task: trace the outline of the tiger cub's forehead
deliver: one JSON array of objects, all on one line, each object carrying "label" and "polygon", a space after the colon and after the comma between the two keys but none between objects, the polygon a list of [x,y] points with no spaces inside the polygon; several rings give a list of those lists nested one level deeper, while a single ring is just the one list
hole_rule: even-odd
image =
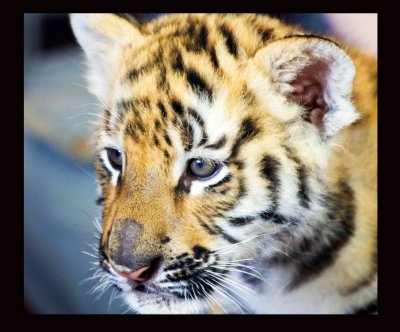
[{"label": "tiger cub's forehead", "polygon": [[191,153],[222,162],[231,155],[239,132],[253,130],[261,133],[267,126],[269,134],[281,132],[281,128],[271,116],[251,84],[253,74],[248,65],[254,55],[262,45],[265,36],[271,36],[281,30],[276,29],[277,22],[271,19],[265,20],[253,15],[234,16],[214,15],[176,15],[160,19],[144,27],[147,39],[139,45],[131,44],[124,47],[122,56],[118,60],[118,75],[112,85],[110,109],[105,111],[105,125],[101,130],[121,147],[128,140],[140,145],[142,150],[160,150],[168,160],[173,152],[191,158]]},{"label": "tiger cub's forehead", "polygon": [[[164,41],[154,41],[148,45],[149,49],[146,56],[143,48],[138,51],[128,49],[123,62],[119,81],[115,84],[113,101],[111,111],[107,114],[110,118],[109,125],[135,138],[146,131],[154,129],[154,131],[165,130],[164,136],[170,130],[176,129],[193,131],[194,139],[206,134],[209,144],[214,144],[234,137],[242,120],[251,106],[254,118],[256,100],[246,83],[240,64],[236,64],[230,69],[229,74],[220,68],[216,69],[209,57],[205,59],[203,54],[188,52],[185,48],[181,48],[178,42]],[[152,47],[160,43],[166,47]],[[153,142],[157,145],[157,139]]]}]

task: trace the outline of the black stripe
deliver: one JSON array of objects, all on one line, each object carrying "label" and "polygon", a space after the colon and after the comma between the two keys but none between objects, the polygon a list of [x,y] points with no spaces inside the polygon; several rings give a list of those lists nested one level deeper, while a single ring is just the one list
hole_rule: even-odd
[{"label": "black stripe", "polygon": [[298,169],[298,176],[300,183],[299,185],[298,196],[300,200],[300,204],[305,208],[309,208],[309,203],[310,201],[308,192],[307,179],[307,173],[306,169],[304,165],[300,165]]},{"label": "black stripe", "polygon": [[204,134],[201,140],[198,145],[199,147],[207,143],[208,138],[207,134]]},{"label": "black stripe", "polygon": [[301,205],[306,208],[309,208],[310,199],[309,196],[309,191],[307,183],[307,171],[305,166],[299,159],[291,148],[287,146],[283,146],[287,153],[287,157],[292,160],[295,164],[297,176],[299,183],[298,191],[297,194]]},{"label": "black stripe", "polygon": [[240,242],[239,241],[227,234],[218,226],[217,225],[213,225],[214,230],[221,235],[224,239],[233,244],[236,243]]},{"label": "black stripe", "polygon": [[205,126],[204,122],[202,118],[198,113],[198,112],[191,108],[188,108],[188,112],[196,123],[200,126],[202,133],[202,138],[199,144],[199,146],[206,144],[208,140],[208,136],[205,130]]},{"label": "black stripe", "polygon": [[137,141],[138,139],[138,137],[136,131],[136,127],[134,123],[130,122],[128,122],[124,130],[124,135],[130,137],[133,141]]},{"label": "black stripe", "polygon": [[187,79],[189,84],[193,90],[197,93],[201,95],[202,94],[206,95],[209,101],[212,101],[213,97],[213,92],[211,88],[206,82],[195,70],[191,69],[187,71]]},{"label": "black stripe", "polygon": [[164,65],[160,65],[162,66],[159,66],[159,76],[157,80],[157,84],[158,88],[162,90],[167,91],[169,90],[169,84],[166,77],[166,69]]},{"label": "black stripe", "polygon": [[265,156],[264,156],[260,163],[261,169],[261,175],[270,182],[271,186],[270,189],[276,188],[279,183],[278,171],[281,166],[281,164],[278,160],[271,156],[267,155]]},{"label": "black stripe", "polygon": [[181,259],[186,257],[189,256],[189,253],[186,252],[176,257],[176,259],[180,260]]},{"label": "black stripe", "polygon": [[166,143],[170,146],[172,146],[172,143],[168,134],[166,130],[164,132],[164,139]]},{"label": "black stripe", "polygon": [[163,119],[166,119],[168,116],[167,112],[163,104],[161,104],[163,103],[159,101],[157,104],[158,107],[161,115]]},{"label": "black stripe", "polygon": [[210,149],[214,149],[216,150],[221,148],[224,147],[227,141],[227,139],[225,135],[223,135],[216,143],[207,145],[204,147]]},{"label": "black stripe", "polygon": [[104,112],[104,116],[106,119],[105,127],[106,131],[110,131],[111,129],[111,110],[108,108],[106,108],[102,111]]},{"label": "black stripe", "polygon": [[240,128],[238,137],[236,139],[234,144],[233,145],[231,153],[229,159],[231,159],[236,157],[240,149],[241,145],[251,140],[257,136],[261,131],[257,125],[256,124],[255,120],[249,117],[248,117],[243,120],[243,121]]},{"label": "black stripe", "polygon": [[[170,293],[174,294],[176,297],[187,300],[192,298],[208,298],[210,293],[211,295],[215,289],[209,285],[214,283],[213,278],[209,276],[205,273],[199,273],[195,272],[197,273],[191,274],[189,278],[188,276],[189,282],[185,292],[183,294],[181,288],[173,287],[175,288],[170,289]],[[170,279],[174,281],[175,279]],[[201,287],[198,286],[201,285]],[[177,279],[180,280],[182,279]]]},{"label": "black stripe", "polygon": [[161,127],[161,124],[159,120],[157,118],[154,123],[156,131],[157,129],[158,131]]},{"label": "black stripe", "polygon": [[173,100],[171,104],[172,107],[174,111],[178,116],[182,116],[183,114],[183,108],[182,104],[178,101],[177,100]]},{"label": "black stripe", "polygon": [[228,221],[231,225],[236,226],[241,226],[246,225],[250,223],[256,219],[255,217],[238,217],[236,218],[232,218],[228,219]]},{"label": "black stripe", "polygon": [[[170,265],[169,265],[164,268],[164,271],[170,271],[179,270],[185,267],[185,263],[183,261],[179,261],[174,263]],[[186,252],[183,257],[187,256],[185,254],[189,255]],[[179,256],[176,258],[179,259]]]},{"label": "black stripe", "polygon": [[158,48],[156,52],[155,52],[146,58],[150,59],[149,62],[138,67],[132,69],[127,73],[125,78],[129,81],[132,82],[136,81],[140,76],[147,74],[152,70],[156,68],[161,66],[160,70],[164,66],[163,55],[163,50],[162,48]]},{"label": "black stripe", "polygon": [[205,127],[204,122],[201,116],[200,116],[198,112],[191,108],[188,108],[188,112],[199,125],[204,132]]},{"label": "black stripe", "polygon": [[153,137],[153,141],[155,146],[159,148],[160,147],[160,143],[158,138],[156,134],[154,134]]},{"label": "black stripe", "polygon": [[196,27],[195,26],[197,22],[194,22],[194,20],[190,18],[189,18],[187,22],[188,26],[186,33],[190,36],[189,37],[193,38],[195,31]]},{"label": "black stripe", "polygon": [[137,121],[135,123],[135,127],[143,134],[145,133],[145,129],[142,123],[142,121],[137,119]]},{"label": "black stripe", "polygon": [[125,109],[125,112],[129,110],[129,111],[133,112],[135,116],[135,120],[133,121],[128,121],[124,129],[124,131],[125,135],[130,136],[135,141],[137,141],[138,137],[137,133],[139,132],[144,133],[145,131],[140,114],[132,101],[123,101],[118,103],[119,107],[120,110]]},{"label": "black stripe", "polygon": [[248,117],[242,122],[240,132],[240,139],[244,141],[248,141],[252,139],[256,136],[257,136],[260,131],[260,130],[256,124],[256,123],[252,118]]},{"label": "black stripe", "polygon": [[186,127],[187,143],[185,146],[185,151],[190,151],[193,147],[193,142],[194,130],[191,124],[189,122]]},{"label": "black stripe", "polygon": [[116,108],[119,110],[121,109],[126,112],[133,109],[133,102],[130,100],[121,100],[117,102]]},{"label": "black stripe", "polygon": [[202,220],[201,219],[201,218],[197,216],[199,224],[210,234],[213,235],[220,235],[226,240],[231,243],[236,243],[239,241],[224,232],[220,227],[212,223],[213,224],[208,224]]},{"label": "black stripe", "polygon": [[219,68],[219,62],[217,57],[215,48],[212,48],[209,52],[210,58],[214,68],[217,69]]},{"label": "black stripe", "polygon": [[133,81],[137,79],[142,72],[144,68],[142,67],[138,68],[135,68],[130,70],[126,76],[127,76],[128,80]]},{"label": "black stripe", "polygon": [[209,234],[214,235],[218,234],[219,233],[214,230],[208,225],[203,221],[201,220],[199,220],[199,223]]},{"label": "black stripe", "polygon": [[204,25],[202,25],[200,29],[200,31],[198,37],[197,43],[201,49],[206,49],[208,41],[208,31],[206,26]]},{"label": "black stripe", "polygon": [[182,140],[184,144],[184,147],[185,151],[190,151],[193,147],[194,131],[192,126],[185,120],[184,119],[182,123],[183,129],[181,132],[182,136],[183,134]]},{"label": "black stripe", "polygon": [[172,66],[173,70],[179,73],[183,73],[185,69],[181,53],[178,51],[177,51],[175,56],[175,60],[173,61]]},{"label": "black stripe", "polygon": [[377,313],[378,307],[377,299],[374,299],[364,306],[355,309],[354,308],[352,313],[355,314],[370,314]]},{"label": "black stripe", "polygon": [[281,164],[278,160],[271,156],[265,155],[262,159],[260,163],[260,169],[262,177],[263,177],[269,181],[268,186],[268,190],[270,190],[270,198],[272,202],[273,209],[277,209],[277,191],[280,184],[279,176],[278,172]]},{"label": "black stripe", "polygon": [[228,49],[229,53],[235,57],[236,59],[238,56],[238,47],[235,39],[232,33],[229,29],[225,24],[224,24],[220,26],[220,31],[224,37],[225,39],[225,43]]},{"label": "black stripe", "polygon": [[276,224],[285,224],[289,222],[289,219],[281,215],[276,213],[276,211],[272,210],[274,211],[265,211],[260,214],[260,216],[263,220]]},{"label": "black stripe", "polygon": [[188,22],[189,26],[186,32],[189,38],[185,39],[184,45],[187,51],[199,53],[200,52],[207,49],[208,39],[208,32],[207,27],[199,22],[189,18]]},{"label": "black stripe", "polygon": [[147,64],[138,68],[135,68],[129,71],[126,76],[127,79],[132,82],[137,80],[140,76],[145,74],[149,72],[154,66],[154,63],[149,63],[151,64]]}]

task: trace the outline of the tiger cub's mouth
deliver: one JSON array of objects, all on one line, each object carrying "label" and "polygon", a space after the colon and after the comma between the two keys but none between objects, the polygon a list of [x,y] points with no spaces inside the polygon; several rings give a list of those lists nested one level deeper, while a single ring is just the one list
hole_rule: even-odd
[{"label": "tiger cub's mouth", "polygon": [[127,292],[131,292],[137,295],[138,296],[143,296],[148,298],[153,297],[157,298],[161,297],[165,298],[166,297],[177,297],[176,295],[172,293],[167,289],[162,288],[153,282],[139,283],[140,284],[134,283],[130,280],[121,281],[127,285]]},{"label": "tiger cub's mouth", "polygon": [[125,293],[130,293],[135,295],[141,297],[148,299],[152,298],[157,299],[161,298],[164,299],[167,297],[170,298],[176,297],[174,293],[169,290],[169,288],[160,287],[157,282],[154,282],[154,277],[150,280],[143,282],[138,282],[134,280],[124,277],[115,271],[107,259],[100,259],[100,264],[104,271],[107,275],[109,280],[120,292]]},{"label": "tiger cub's mouth", "polygon": [[144,281],[137,281],[129,278],[129,274],[122,273],[116,271],[103,251],[99,249],[99,259],[100,265],[107,275],[113,285],[119,290],[124,293],[130,293],[147,300],[155,299],[155,301],[169,299],[179,300],[202,299],[207,298],[213,293],[214,279],[217,274],[221,276],[228,271],[216,267],[218,262],[217,255],[205,254],[198,257],[194,256],[180,255],[174,259],[170,259],[169,263],[161,262],[156,272]]}]

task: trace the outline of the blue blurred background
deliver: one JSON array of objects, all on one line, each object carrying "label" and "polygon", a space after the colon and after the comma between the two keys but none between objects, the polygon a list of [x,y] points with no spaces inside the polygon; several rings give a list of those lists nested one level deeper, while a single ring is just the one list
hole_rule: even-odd
[{"label": "blue blurred background", "polygon": [[[84,74],[85,70],[83,54],[73,38],[67,14],[24,14],[24,299],[27,312],[45,314],[117,314],[126,312],[127,308],[121,300],[112,295],[112,289],[108,290],[99,298],[100,292],[90,294],[91,289],[97,285],[96,280],[83,281],[96,271],[96,258],[82,252],[94,253],[89,244],[97,246],[99,233],[94,224],[94,219],[100,217],[99,208],[95,205],[96,195],[95,173],[91,161],[90,141],[93,123],[99,110],[98,101],[85,91]],[[363,18],[367,23],[361,28],[375,28],[365,41],[358,37],[357,31],[344,21],[354,23],[354,19],[342,14],[333,19],[329,16],[321,14],[272,14],[288,22],[298,24],[315,33],[337,33],[372,53],[376,52],[376,17]],[[134,14],[139,21],[147,21],[162,14]]]}]

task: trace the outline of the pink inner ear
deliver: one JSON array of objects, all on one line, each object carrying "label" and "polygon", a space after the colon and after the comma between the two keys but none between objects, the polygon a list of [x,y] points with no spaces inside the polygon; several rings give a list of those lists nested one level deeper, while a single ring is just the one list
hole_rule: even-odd
[{"label": "pink inner ear", "polygon": [[315,60],[309,65],[300,70],[297,76],[291,83],[294,89],[289,98],[296,103],[303,105],[306,109],[304,116],[305,120],[315,125],[321,129],[323,124],[323,118],[328,110],[328,108],[323,97],[323,94],[326,88],[326,77],[329,65],[321,60]]}]

